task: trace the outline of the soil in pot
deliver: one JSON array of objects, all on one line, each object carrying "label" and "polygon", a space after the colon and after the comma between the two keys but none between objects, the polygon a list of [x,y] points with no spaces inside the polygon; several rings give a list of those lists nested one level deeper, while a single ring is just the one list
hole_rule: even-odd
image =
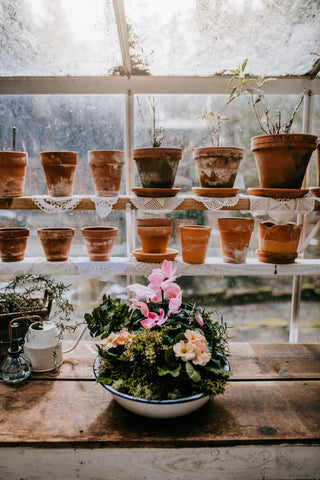
[{"label": "soil in pot", "polygon": [[29,228],[21,227],[13,227],[11,228],[0,228],[0,254],[2,262],[14,262],[23,260],[24,258],[28,237],[30,233]]},{"label": "soil in pot", "polygon": [[98,196],[115,196],[119,195],[121,182],[122,170],[124,162],[124,151],[106,150],[93,150],[88,152],[88,159],[91,170],[94,186],[95,194]]},{"label": "soil in pot", "polygon": [[77,163],[77,153],[69,151],[63,151],[59,152],[40,152],[41,163],[45,174],[46,182],[49,195],[53,197],[69,197],[73,195],[74,181],[74,176]]},{"label": "soil in pot", "polygon": [[201,264],[205,262],[210,235],[211,231],[211,227],[206,226],[190,225],[183,225],[179,227],[180,231],[181,244],[182,252],[182,260],[187,263],[194,264]]},{"label": "soil in pot", "polygon": [[173,188],[176,175],[179,163],[182,157],[182,149],[176,148],[151,147],[149,148],[141,148],[133,150],[133,158],[136,164],[141,184],[143,188]]},{"label": "soil in pot", "polygon": [[38,229],[38,235],[40,239],[47,261],[64,261],[68,260],[70,250],[73,237],[75,232],[75,228],[54,227],[56,228],[42,228]]},{"label": "soil in pot", "polygon": [[139,237],[143,253],[158,253],[156,254],[166,253],[172,231],[172,219],[137,219],[137,233]]},{"label": "soil in pot", "polygon": [[22,152],[10,151],[7,152],[3,151],[0,154],[0,197],[20,197],[24,195],[24,190],[25,178],[27,163],[27,154]]},{"label": "soil in pot", "polygon": [[228,218],[222,217],[218,219],[218,227],[220,236],[222,255],[223,261],[226,263],[233,263],[237,264],[246,262],[247,253],[254,228],[254,219],[250,218]]},{"label": "soil in pot", "polygon": [[110,260],[112,250],[118,231],[117,227],[105,226],[91,226],[87,227],[83,227],[81,230],[82,235],[85,242],[89,258],[89,260],[94,261],[105,261]]},{"label": "soil in pot", "polygon": [[194,159],[197,164],[198,174],[200,186],[204,188],[228,188],[233,187],[239,167],[241,161],[243,157],[243,149],[235,147],[208,147],[206,148],[198,148],[194,150]]},{"label": "soil in pot", "polygon": [[317,146],[317,136],[305,134],[278,134],[276,135],[264,135],[255,137],[251,139],[251,149],[254,153],[258,171],[259,180],[261,188],[277,188],[300,189],[302,184],[309,161],[313,152]]},{"label": "soil in pot", "polygon": [[259,223],[259,249],[256,253],[259,259],[264,262],[271,263],[293,263],[298,254],[297,254],[302,226],[291,222],[279,224],[269,221]]}]

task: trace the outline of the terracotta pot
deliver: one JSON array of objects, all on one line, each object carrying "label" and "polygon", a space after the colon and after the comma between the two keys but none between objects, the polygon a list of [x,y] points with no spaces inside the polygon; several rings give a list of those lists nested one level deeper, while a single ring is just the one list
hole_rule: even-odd
[{"label": "terracotta pot", "polygon": [[27,154],[22,152],[18,152],[12,151],[8,152],[2,151],[4,152],[0,152],[0,197],[20,197],[24,195],[24,187],[26,170],[27,162]]},{"label": "terracotta pot", "polygon": [[13,227],[11,228],[0,228],[0,254],[2,262],[14,262],[23,260],[27,244],[28,237],[30,233],[29,228],[21,227]]},{"label": "terracotta pot", "polygon": [[102,226],[90,226],[81,228],[81,232],[85,242],[89,258],[92,261],[106,261],[110,259],[112,250],[118,230],[116,227]]},{"label": "terracotta pot", "polygon": [[205,262],[210,235],[211,231],[211,227],[206,226],[188,225],[179,226],[180,230],[182,253],[182,260],[187,263],[194,264],[201,264]]},{"label": "terracotta pot", "polygon": [[194,159],[197,163],[199,181],[201,187],[208,188],[232,188],[234,184],[240,163],[243,157],[243,149],[235,147],[208,147],[204,148],[198,148],[194,150]]},{"label": "terracotta pot", "polygon": [[297,253],[302,225],[298,225],[292,222],[281,224],[276,224],[270,221],[267,221],[259,223],[259,249],[261,252],[287,254],[293,254]]},{"label": "terracotta pot", "polygon": [[37,230],[47,261],[64,261],[68,260],[70,250],[73,237],[75,232],[75,228],[64,228],[57,227],[53,228],[41,228]]},{"label": "terracotta pot", "polygon": [[119,195],[120,190],[122,170],[124,162],[124,151],[102,150],[93,150],[88,152],[88,159],[91,170],[94,186],[95,194],[98,196],[114,196]]},{"label": "terracotta pot", "polygon": [[150,148],[141,148],[133,150],[133,159],[135,160],[141,184],[143,188],[173,188],[179,162],[182,157],[182,149],[176,148],[170,148],[152,147]]},{"label": "terracotta pot", "polygon": [[172,219],[137,219],[137,231],[140,241],[142,249],[144,253],[166,253],[172,231]]},{"label": "terracotta pot", "polygon": [[254,229],[254,218],[218,218],[218,229],[219,229],[221,245],[223,261],[226,263],[233,263],[237,264],[246,262],[247,253],[251,238],[252,233]]},{"label": "terracotta pot", "polygon": [[77,161],[77,153],[69,151],[63,151],[59,152],[40,152],[41,163],[44,171],[49,195],[53,197],[69,197],[73,195],[74,177]]},{"label": "terracotta pot", "polygon": [[317,146],[317,136],[305,134],[279,134],[277,135],[268,135],[258,136],[251,139],[251,149],[254,153],[256,160],[260,184],[261,188],[277,188],[300,189],[302,184],[309,161],[313,152]]}]

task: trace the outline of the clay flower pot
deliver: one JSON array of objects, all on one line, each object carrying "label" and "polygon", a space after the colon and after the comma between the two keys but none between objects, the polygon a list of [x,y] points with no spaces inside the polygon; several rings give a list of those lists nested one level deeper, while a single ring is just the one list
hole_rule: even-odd
[{"label": "clay flower pot", "polygon": [[69,197],[73,195],[74,177],[77,161],[77,153],[69,151],[62,151],[60,152],[40,152],[41,163],[45,174],[46,182],[49,195],[53,197]]},{"label": "clay flower pot", "polygon": [[94,186],[94,191],[97,196],[115,196],[119,195],[120,190],[122,170],[124,162],[124,151],[102,150],[93,150],[88,152],[88,160],[91,170]]},{"label": "clay flower pot", "polygon": [[254,153],[256,160],[260,184],[261,188],[277,188],[300,189],[302,184],[309,161],[313,152],[317,146],[317,136],[306,134],[278,134],[276,135],[264,135],[255,137],[251,139],[251,149]]},{"label": "clay flower pot", "polygon": [[299,242],[302,225],[298,225],[292,222],[281,224],[276,224],[270,221],[266,221],[259,224],[259,249],[256,253],[259,259],[264,262],[271,263],[293,263],[297,256]]},{"label": "clay flower pot", "polygon": [[136,164],[141,184],[143,188],[173,188],[179,162],[182,157],[182,149],[176,148],[151,147],[149,148],[141,148],[133,150],[133,158]]},{"label": "clay flower pot", "polygon": [[47,261],[64,261],[68,260],[70,250],[72,241],[76,229],[72,228],[55,227],[53,228],[41,228],[37,230]]},{"label": "clay flower pot", "polygon": [[190,225],[183,225],[179,227],[180,231],[182,252],[182,260],[187,263],[194,264],[201,264],[205,262],[210,235],[211,231],[211,227],[206,226]]},{"label": "clay flower pot", "polygon": [[27,244],[28,237],[30,233],[29,228],[21,227],[13,227],[11,228],[0,228],[0,254],[2,262],[14,262],[23,260]]},{"label": "clay flower pot", "polygon": [[219,229],[221,245],[223,261],[226,263],[233,263],[237,264],[246,262],[247,253],[251,238],[252,233],[254,229],[254,218],[218,218],[218,229]]},{"label": "clay flower pot", "polygon": [[172,231],[172,219],[158,219],[137,219],[137,233],[139,237],[142,249],[144,253],[166,253]]},{"label": "clay flower pot", "polygon": [[0,154],[0,197],[20,197],[24,195],[24,187],[26,170],[27,162],[27,154],[22,152],[10,151],[7,152],[3,151]]},{"label": "clay flower pot", "polygon": [[90,261],[106,261],[110,259],[112,250],[118,230],[116,227],[106,226],[89,226],[81,228],[81,232],[86,245],[87,250]]},{"label": "clay flower pot", "polygon": [[198,174],[200,186],[204,188],[232,188],[234,184],[240,163],[243,157],[243,149],[235,147],[207,147],[203,148],[198,148],[194,150],[194,159],[197,164]]}]

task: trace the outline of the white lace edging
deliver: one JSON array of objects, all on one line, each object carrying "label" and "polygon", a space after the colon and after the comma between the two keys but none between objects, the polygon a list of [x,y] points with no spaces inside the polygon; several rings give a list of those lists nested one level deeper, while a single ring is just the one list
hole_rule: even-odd
[{"label": "white lace edging", "polygon": [[296,214],[300,214],[302,215],[311,212],[314,208],[315,198],[310,197],[294,199],[277,199],[266,197],[250,196],[250,211],[253,216],[268,215],[273,220],[277,222],[284,222],[292,220]]},{"label": "white lace edging", "polygon": [[117,202],[118,198],[118,196],[103,197],[104,196],[91,196],[90,199],[95,205],[95,207],[97,214],[100,218],[104,218],[108,216],[110,213],[113,207]]},{"label": "white lace edging", "polygon": [[208,210],[212,211],[216,211],[221,209],[225,207],[232,207],[236,205],[238,203],[239,199],[239,195],[236,195],[232,197],[224,197],[222,198],[198,196],[192,197],[194,199],[203,204]]},{"label": "white lace edging", "polygon": [[128,263],[126,258],[116,260],[112,259],[108,261],[89,261],[91,260],[84,261],[83,257],[73,259],[73,263],[77,266],[79,274],[84,277],[89,279],[94,278],[107,282],[115,275],[120,275],[124,274],[127,268]]},{"label": "white lace edging", "polygon": [[142,211],[146,213],[160,214],[164,214],[172,212],[174,210],[183,202],[184,198],[178,197],[148,198],[150,197],[130,197],[130,200],[137,209]]},{"label": "white lace edging", "polygon": [[39,209],[48,213],[54,214],[55,213],[59,213],[72,210],[76,208],[79,204],[82,198],[81,196],[63,197],[56,197],[37,195],[33,195],[31,198],[35,205],[37,205]]}]

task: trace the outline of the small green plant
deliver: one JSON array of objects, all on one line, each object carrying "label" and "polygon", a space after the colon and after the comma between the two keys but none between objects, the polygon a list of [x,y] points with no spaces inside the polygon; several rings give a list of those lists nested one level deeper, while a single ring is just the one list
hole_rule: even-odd
[{"label": "small green plant", "polygon": [[229,71],[233,75],[228,84],[231,89],[229,92],[229,96],[228,105],[238,97],[242,96],[246,97],[254,112],[254,114],[261,129],[266,134],[290,133],[295,116],[300,107],[305,95],[305,90],[301,95],[297,104],[293,109],[289,120],[285,121],[282,117],[282,113],[280,107],[272,111],[269,103],[265,97],[264,86],[269,82],[275,80],[274,78],[266,78],[262,76],[258,76],[257,78],[248,78],[247,75],[246,70],[248,59],[245,59],[244,62],[235,69]]},{"label": "small green plant", "polygon": [[[163,128],[158,126],[157,108],[156,99],[149,96],[148,99],[149,114],[150,114],[152,122],[152,127],[150,135],[150,139],[152,147],[160,147],[163,142]],[[149,133],[149,129],[147,127],[144,115],[141,104],[137,96],[137,101],[142,121]]]},{"label": "small green plant", "polygon": [[201,115],[196,118],[198,119],[205,120],[209,136],[213,146],[219,147],[220,145],[221,133],[222,135],[223,122],[229,120],[228,117],[224,116],[219,112],[215,113],[211,111],[210,112],[205,109]]}]

